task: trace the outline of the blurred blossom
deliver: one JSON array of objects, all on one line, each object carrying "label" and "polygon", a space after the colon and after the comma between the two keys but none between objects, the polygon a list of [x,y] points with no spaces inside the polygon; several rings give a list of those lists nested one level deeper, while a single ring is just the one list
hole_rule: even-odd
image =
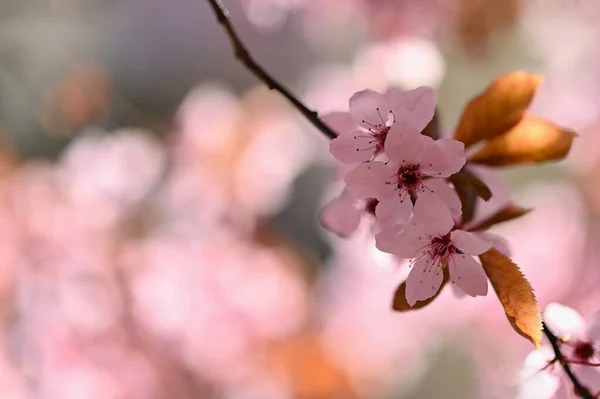
[{"label": "blurred blossom", "polygon": [[241,0],[242,5],[249,21],[257,27],[267,30],[274,30],[280,27],[286,22],[289,15],[292,11],[304,5],[309,0]]},{"label": "blurred blossom", "polygon": [[402,38],[391,44],[386,50],[387,56],[385,62],[386,73],[391,84],[406,88],[421,86],[425,85],[434,87],[439,85],[445,73],[445,60],[436,45],[432,41],[422,38],[415,37],[411,38]]},{"label": "blurred blossom", "polygon": [[[569,363],[571,370],[581,383],[592,393],[600,392],[600,372],[596,369],[600,358],[600,312],[593,315],[587,324],[583,317],[573,309],[557,303],[551,303],[544,309],[544,317],[545,323],[549,330],[559,338],[558,344],[564,358],[562,361]],[[572,384],[565,373],[560,362],[555,361],[556,356],[550,347],[543,347],[533,351],[527,356],[523,369],[523,377],[520,396],[524,399],[535,392],[540,398],[564,399],[579,397],[573,393]]]},{"label": "blurred blossom", "polygon": [[99,131],[88,131],[75,140],[63,156],[58,173],[66,199],[73,205],[83,223],[99,227],[117,222],[125,213],[140,202],[160,177],[165,162],[164,154],[159,142],[146,132],[131,130],[120,130],[108,136]]},{"label": "blurred blossom", "polygon": [[281,110],[281,100],[263,88],[248,91],[237,103],[233,96],[226,91],[212,87],[199,87],[184,102],[178,114],[181,132],[177,139],[177,146],[182,155],[181,160],[204,176],[211,190],[219,193],[233,217],[245,215],[261,215],[273,213],[285,203],[290,184],[312,158],[314,141],[308,138],[297,119],[290,115],[291,111]]}]

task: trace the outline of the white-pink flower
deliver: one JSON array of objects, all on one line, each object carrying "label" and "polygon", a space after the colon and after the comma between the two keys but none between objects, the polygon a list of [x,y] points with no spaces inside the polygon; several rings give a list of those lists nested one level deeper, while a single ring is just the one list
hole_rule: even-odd
[{"label": "white-pink flower", "polygon": [[[562,355],[579,381],[594,395],[600,393],[600,312],[596,313],[588,322],[574,309],[557,303],[550,303],[544,310],[544,321],[547,328],[560,339],[559,344]],[[523,371],[523,381],[519,398],[527,399],[530,392],[536,392],[539,399],[559,399],[576,398],[571,381],[567,378],[559,362],[553,362],[556,356],[549,347],[543,347],[530,352],[525,361]]]},{"label": "white-pink flower", "polygon": [[404,92],[396,89],[390,89],[383,94],[368,89],[355,93],[349,100],[349,113],[337,112],[324,117],[324,121],[340,135],[330,143],[330,152],[339,161],[343,163],[358,163],[368,161],[383,153],[387,137],[392,134],[402,134],[402,129],[394,126],[400,121],[405,125],[410,125],[414,130],[421,132],[433,118],[437,96],[433,88],[426,86],[422,86],[412,90]]},{"label": "white-pink flower", "polygon": [[490,248],[491,244],[466,231],[458,230],[453,230],[454,224],[450,211],[442,200],[434,196],[426,196],[417,201],[414,209],[413,224],[408,224],[397,228],[385,230],[376,235],[376,246],[381,250],[404,258],[413,259],[410,272],[406,284],[406,300],[412,306],[418,301],[428,299],[437,293],[443,281],[443,268],[448,267],[450,281],[470,296],[486,296],[488,288],[487,279],[482,267],[472,256],[481,254]]},{"label": "white-pink flower", "polygon": [[346,176],[345,180],[348,189],[361,197],[373,197],[380,201],[376,209],[376,217],[383,227],[406,222],[412,213],[413,207],[412,196],[418,202],[421,196],[431,194],[442,199],[456,218],[461,216],[461,203],[456,193],[446,182],[446,178],[459,171],[465,163],[464,145],[458,141],[449,139],[434,140],[421,134],[409,124],[398,121],[394,127],[398,126],[405,132],[401,134],[388,136],[385,148],[389,161],[384,163],[379,161],[364,163],[358,166]]}]

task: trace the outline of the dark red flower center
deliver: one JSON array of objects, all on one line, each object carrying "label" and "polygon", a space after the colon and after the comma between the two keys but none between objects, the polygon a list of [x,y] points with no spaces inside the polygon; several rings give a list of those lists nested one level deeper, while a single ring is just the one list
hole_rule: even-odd
[{"label": "dark red flower center", "polygon": [[595,349],[591,343],[584,341],[576,341],[574,348],[574,355],[577,359],[582,360],[588,360],[592,358],[595,354]]},{"label": "dark red flower center", "polygon": [[398,179],[398,188],[404,188],[410,192],[414,192],[420,190],[422,185],[422,175],[420,165],[416,164],[409,164],[411,165],[402,166],[398,169],[397,173]]},{"label": "dark red flower center", "polygon": [[[385,116],[381,112],[380,108],[376,108],[379,117],[379,121],[370,121],[362,120],[362,123],[368,127],[369,136],[373,139],[368,142],[372,147],[365,148],[368,150],[373,150],[374,148],[375,155],[379,154],[383,152],[386,139],[391,127],[395,121],[395,116],[391,109]],[[355,136],[355,139],[359,137],[365,137],[363,136]],[[357,149],[358,152],[361,149]]]}]

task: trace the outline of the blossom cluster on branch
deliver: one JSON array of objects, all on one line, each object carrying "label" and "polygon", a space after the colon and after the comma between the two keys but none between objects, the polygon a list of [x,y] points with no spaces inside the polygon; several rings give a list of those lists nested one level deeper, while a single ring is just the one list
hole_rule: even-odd
[{"label": "blossom cluster on branch", "polygon": [[436,118],[436,91],[426,86],[407,91],[391,88],[382,94],[368,89],[354,94],[349,101],[349,112],[336,112],[321,118],[339,134],[330,144],[330,152],[343,168],[345,188],[341,195],[326,206],[321,215],[324,226],[341,236],[348,236],[357,228],[363,216],[373,215],[376,245],[379,250],[410,260],[411,271],[406,281],[397,288],[393,303],[394,310],[402,311],[423,307],[435,297],[448,281],[470,296],[486,296],[489,278],[513,326],[539,347],[542,333],[542,318],[532,288],[518,268],[509,258],[509,251],[503,239],[485,231],[494,225],[521,217],[530,211],[510,202],[481,221],[475,218],[478,206],[496,194],[478,174],[477,165],[495,167],[558,160],[567,155],[575,134],[544,119],[527,114],[527,109],[541,83],[541,78],[534,74],[518,71],[498,78],[484,91],[467,104],[452,138],[442,138]]}]

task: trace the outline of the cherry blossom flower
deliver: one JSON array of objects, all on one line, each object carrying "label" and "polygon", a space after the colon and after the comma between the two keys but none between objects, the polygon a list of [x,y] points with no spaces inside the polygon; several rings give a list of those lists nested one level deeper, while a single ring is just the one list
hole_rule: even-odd
[{"label": "cherry blossom flower", "polygon": [[345,181],[349,190],[362,197],[373,197],[380,201],[375,211],[378,220],[383,227],[405,222],[410,216],[414,206],[410,197],[415,197],[417,202],[422,195],[432,194],[442,199],[455,217],[460,217],[461,203],[455,191],[446,183],[445,178],[459,171],[465,163],[464,145],[457,141],[449,139],[434,140],[421,134],[407,123],[399,122],[395,125],[403,125],[405,134],[390,136],[386,144],[386,153],[391,159],[386,163],[378,161],[361,164],[346,176]]},{"label": "cherry blossom flower", "polygon": [[400,135],[405,127],[410,126],[411,130],[422,131],[433,117],[435,111],[436,95],[434,90],[427,86],[422,86],[412,90],[404,92],[396,89],[389,89],[383,94],[368,89],[355,93],[349,100],[349,113],[337,113],[324,117],[325,122],[329,124],[340,135],[330,143],[330,152],[337,160],[343,163],[358,163],[368,161],[383,153],[388,135]]},{"label": "cherry blossom flower", "polygon": [[407,279],[406,286],[406,300],[412,307],[417,301],[428,299],[437,293],[443,281],[443,268],[448,267],[450,280],[463,291],[470,296],[483,296],[487,294],[488,286],[486,276],[481,266],[471,255],[478,255],[489,249],[491,244],[469,232],[458,230],[453,230],[454,224],[451,213],[443,201],[434,196],[423,196],[415,205],[413,220],[413,224],[404,225],[400,228],[387,229],[376,235],[376,245],[380,250],[413,260],[411,264],[412,269]]},{"label": "cherry blossom flower", "polygon": [[[591,392],[600,392],[600,311],[591,317],[588,324],[578,312],[571,308],[557,303],[551,303],[545,308],[544,315],[545,324],[551,332],[560,338],[560,348],[565,362],[569,363],[572,370],[582,384]],[[548,398],[559,399],[574,398],[572,384],[564,373],[559,363],[554,361],[556,356],[550,348],[542,347],[531,352],[525,360],[523,372],[524,379],[521,389],[520,397],[527,398],[528,392],[538,392],[541,399]]]},{"label": "cherry blossom flower", "polygon": [[373,214],[377,202],[374,198],[365,199],[361,199],[345,189],[340,195],[332,200],[324,206],[319,215],[319,219],[324,228],[343,238],[348,237],[355,232],[358,227],[363,216],[367,214]]}]

